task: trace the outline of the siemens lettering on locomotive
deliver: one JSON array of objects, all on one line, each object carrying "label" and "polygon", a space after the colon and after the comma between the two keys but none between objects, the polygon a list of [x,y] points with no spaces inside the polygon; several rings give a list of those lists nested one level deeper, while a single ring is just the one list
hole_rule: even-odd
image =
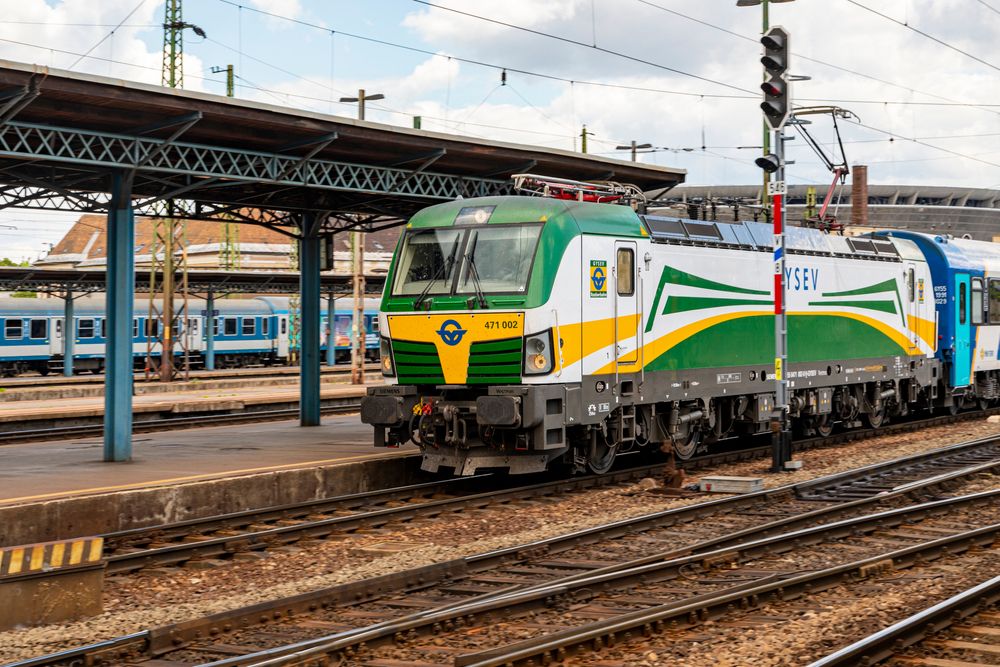
[{"label": "siemens lettering on locomotive", "polygon": [[[663,447],[685,460],[724,439],[768,431],[774,408],[773,234],[770,226],[751,222],[721,223],[686,220],[640,213],[578,183],[561,190],[558,181],[545,185],[548,197],[516,196],[461,200],[427,208],[410,219],[392,261],[381,305],[380,340],[385,386],[371,387],[362,404],[362,421],[374,425],[376,446],[393,446],[412,441],[422,449],[424,469],[453,468],[459,475],[485,468],[505,468],[514,473],[538,472],[556,464],[603,473],[621,453]],[[1000,316],[1000,250],[994,244],[890,230],[856,238],[832,235],[813,229],[787,229],[787,286],[789,415],[797,433],[826,436],[836,428],[873,427],[914,410],[956,410],[997,399],[1000,370]]]}]

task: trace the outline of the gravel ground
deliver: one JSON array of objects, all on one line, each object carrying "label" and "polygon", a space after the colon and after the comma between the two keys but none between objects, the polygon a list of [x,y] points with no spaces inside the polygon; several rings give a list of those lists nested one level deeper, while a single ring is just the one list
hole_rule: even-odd
[{"label": "gravel ground", "polygon": [[[105,589],[105,612],[93,618],[69,624],[0,633],[0,664],[106,639],[150,627],[174,623],[251,604],[545,538],[614,521],[702,501],[704,497],[680,499],[645,493],[638,486],[575,493],[556,500],[517,503],[490,509],[390,526],[372,532],[315,543],[304,548],[282,548],[257,561],[230,562],[216,569],[202,570],[179,568],[108,579]],[[797,482],[974,438],[1000,433],[1000,424],[990,424],[984,420],[931,428],[918,433],[895,434],[800,454],[803,469],[779,475],[767,475],[768,460],[752,461],[700,471],[700,475],[716,474],[764,477],[768,487]],[[362,550],[382,543],[411,547],[391,556],[373,557]]]},{"label": "gravel ground", "polygon": [[674,667],[747,667],[791,667],[804,665],[943,600],[995,575],[1000,567],[1000,550],[975,552],[951,559],[948,563],[921,568],[924,578],[908,579],[913,571],[905,569],[886,578],[865,582],[865,598],[859,599],[849,588],[837,587],[803,600],[766,605],[755,615],[771,617],[769,621],[751,628],[730,626],[725,620],[710,622],[693,631],[650,639],[647,645],[600,656],[627,667],[646,667],[656,665],[670,665]]}]

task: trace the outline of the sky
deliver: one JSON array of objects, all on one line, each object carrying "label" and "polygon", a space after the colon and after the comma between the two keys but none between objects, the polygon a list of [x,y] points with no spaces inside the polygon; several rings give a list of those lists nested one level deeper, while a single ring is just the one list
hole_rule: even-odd
[{"label": "sky", "polygon": [[[225,76],[211,70],[234,65],[237,97],[351,117],[357,106],[337,101],[363,88],[386,98],[368,105],[367,119],[409,127],[418,114],[425,129],[579,151],[581,126],[588,127],[588,152],[628,159],[628,152],[615,149],[632,141],[653,144],[655,151],[638,155],[641,161],[686,169],[689,184],[758,183],[761,174],[752,161],[760,151],[761,7],[737,7],[734,0],[186,0],[183,19],[204,29],[206,38],[185,32],[185,88],[225,95]],[[812,77],[792,85],[797,106],[832,104],[851,111],[857,119],[840,123],[848,163],[869,165],[869,182],[1000,188],[1000,0],[797,0],[771,5],[770,20],[791,32],[791,73]],[[161,82],[163,0],[6,0],[0,23],[0,58],[149,83]],[[20,209],[0,212],[0,256],[34,259],[64,234],[76,216]],[[824,185],[830,180],[823,164],[798,136],[788,143],[788,182]],[[814,117],[809,129],[829,152],[835,137],[828,117]]]}]

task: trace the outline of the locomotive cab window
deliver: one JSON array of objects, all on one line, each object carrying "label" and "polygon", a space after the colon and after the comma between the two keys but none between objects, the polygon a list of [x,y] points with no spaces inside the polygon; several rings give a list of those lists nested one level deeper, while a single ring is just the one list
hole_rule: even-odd
[{"label": "locomotive cab window", "polygon": [[911,303],[915,302],[915,293],[916,289],[915,282],[915,270],[912,268],[910,268],[907,273],[907,278],[908,296]]},{"label": "locomotive cab window", "polygon": [[90,318],[81,318],[77,324],[77,338],[94,338],[95,327],[94,320]]},{"label": "locomotive cab window", "polygon": [[988,282],[988,320],[990,324],[1000,324],[1000,280],[991,278]]},{"label": "locomotive cab window", "polygon": [[48,331],[48,321],[45,319],[32,319],[30,322],[30,338],[37,340],[46,338]]},{"label": "locomotive cab window", "polygon": [[617,251],[616,262],[617,294],[623,296],[630,296],[634,294],[635,289],[634,266],[634,253],[632,249],[626,248],[620,248]]},{"label": "locomotive cab window", "polygon": [[9,340],[14,339],[19,340],[23,338],[23,323],[21,319],[13,319],[9,318],[5,320],[4,330],[5,338]]},{"label": "locomotive cab window", "polygon": [[984,319],[985,302],[984,299],[984,288],[982,279],[973,277],[971,291],[971,309],[972,307],[971,319],[973,324],[984,324]]},{"label": "locomotive cab window", "polygon": [[542,228],[542,224],[525,224],[479,225],[474,228],[430,229],[418,229],[408,231],[397,259],[392,294],[398,296],[419,296],[451,294],[518,294],[526,292],[530,273]]}]

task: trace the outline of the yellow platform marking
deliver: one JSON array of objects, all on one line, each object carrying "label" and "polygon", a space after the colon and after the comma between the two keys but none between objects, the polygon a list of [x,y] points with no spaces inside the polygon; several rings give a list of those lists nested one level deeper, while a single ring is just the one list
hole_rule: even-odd
[{"label": "yellow platform marking", "polygon": [[360,455],[342,458],[318,460],[245,469],[231,470],[223,470],[217,472],[116,485],[63,491],[4,499],[0,500],[0,505],[4,505],[50,498],[61,498],[114,491],[160,486],[174,483],[195,481],[223,477],[253,474],[253,473],[313,466],[335,464],[367,459],[392,458],[402,456],[413,456],[416,452],[398,451],[384,453]]},{"label": "yellow platform marking", "polygon": [[43,569],[56,570],[67,567],[100,563],[103,556],[103,537],[82,537],[75,539],[4,548],[0,549],[0,577],[37,572]]},{"label": "yellow platform marking", "polygon": [[10,559],[8,563],[6,573],[11,574],[19,573],[22,569],[24,556],[24,548],[17,547],[11,550],[10,553]]},{"label": "yellow platform marking", "polygon": [[80,563],[81,561],[84,549],[84,543],[81,541],[74,541],[71,546],[69,561],[68,565],[75,565]]},{"label": "yellow platform marking", "polygon": [[66,544],[62,542],[53,545],[49,562],[52,567],[58,567],[62,566],[64,561]]},{"label": "yellow platform marking", "polygon": [[37,545],[31,548],[31,556],[29,568],[31,570],[37,570],[41,568],[44,563],[46,548],[44,545]]}]

